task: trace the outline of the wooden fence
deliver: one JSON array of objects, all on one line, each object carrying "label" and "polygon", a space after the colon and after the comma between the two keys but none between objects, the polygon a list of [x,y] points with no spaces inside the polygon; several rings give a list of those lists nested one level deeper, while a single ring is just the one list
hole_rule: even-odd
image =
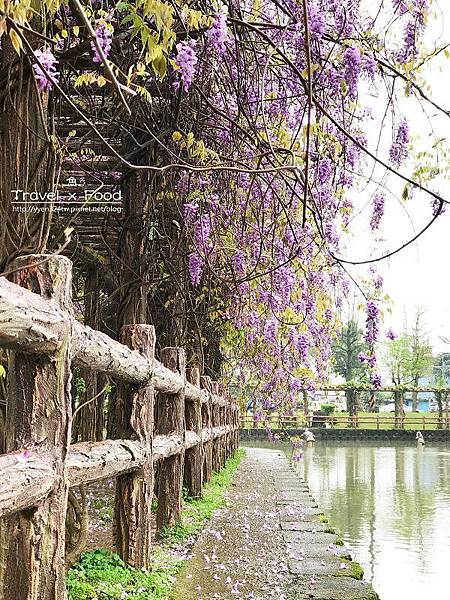
[{"label": "wooden fence", "polygon": [[[151,556],[151,511],[155,474],[158,502],[156,519],[158,528],[171,525],[180,518],[183,484],[193,496],[201,495],[202,486],[236,449],[239,442],[239,413],[237,405],[218,385],[207,377],[201,377],[197,368],[186,370],[184,349],[166,347],[160,354],[161,363],[155,359],[155,332],[151,325],[130,325],[123,328],[119,341],[83,325],[75,318],[71,297],[71,262],[65,257],[35,255],[18,259],[11,267],[11,281],[0,277],[0,347],[9,349],[7,414],[5,427],[7,453],[0,456],[0,582],[3,600],[60,600],[66,597],[64,581],[65,521],[69,488],[106,478],[116,478],[115,513],[115,539],[117,551],[127,563],[138,568],[149,568]],[[116,380],[115,400],[122,418],[118,439],[71,444],[71,369],[73,365],[104,373]]]},{"label": "wooden fence", "polygon": [[[370,415],[341,415],[337,413],[329,415],[309,415],[285,416],[271,415],[263,422],[256,423],[256,428],[268,426],[274,429],[292,429],[322,427],[339,428],[382,429],[403,429],[407,428],[419,430],[434,429],[450,429],[450,418],[447,413],[441,417],[439,415],[433,416],[416,413],[405,413],[396,416],[389,413],[374,413]],[[240,420],[241,428],[246,429],[255,429],[254,415],[243,415]]]}]

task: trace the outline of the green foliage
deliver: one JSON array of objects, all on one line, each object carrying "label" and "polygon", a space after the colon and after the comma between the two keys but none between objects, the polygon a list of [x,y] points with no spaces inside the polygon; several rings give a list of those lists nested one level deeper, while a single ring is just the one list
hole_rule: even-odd
[{"label": "green foliage", "polygon": [[[159,567],[148,573],[125,565],[118,555],[105,550],[97,550],[83,554],[77,564],[71,568],[67,576],[67,587],[69,600],[118,600],[125,597],[130,600],[146,600],[150,597],[156,600],[166,598],[182,560],[166,554],[157,556]],[[161,569],[161,558],[164,562]]]},{"label": "green foliage", "polygon": [[422,327],[423,312],[418,308],[415,318],[414,325],[411,332],[405,330],[398,338],[386,342],[383,360],[389,372],[393,383],[398,386],[410,384],[417,386],[420,378],[425,375],[431,372],[433,361],[432,350],[428,338]]},{"label": "green foliage", "polygon": [[365,375],[365,367],[359,360],[357,355],[361,352],[367,352],[367,345],[364,341],[363,334],[356,321],[351,318],[343,328],[341,333],[333,345],[333,353],[334,371],[343,377],[346,381],[350,381],[354,379],[359,380],[363,379]]},{"label": "green foliage", "polygon": [[320,406],[320,410],[325,413],[325,414],[330,415],[334,413],[335,407],[333,404],[321,404]]},{"label": "green foliage", "polygon": [[178,557],[171,551],[171,547],[198,533],[212,516],[214,511],[225,504],[224,493],[245,453],[241,448],[234,456],[228,460],[224,468],[218,473],[214,473],[211,482],[204,486],[202,498],[194,500],[187,498],[184,504],[182,522],[161,532],[163,543],[152,552],[152,570],[149,572],[132,568],[123,563],[119,556],[106,550],[97,550],[84,553],[76,564],[69,570],[66,581],[69,600],[120,600],[124,598],[131,600],[162,600],[167,598],[173,584],[175,576],[184,563],[184,559]]},{"label": "green foliage", "polygon": [[230,458],[223,469],[219,473],[214,473],[211,481],[204,486],[202,498],[189,500],[184,507],[182,521],[174,526],[166,529],[161,532],[161,537],[169,543],[178,543],[184,541],[204,528],[206,522],[210,520],[215,510],[219,509],[225,505],[224,491],[229,485],[235,472],[245,453],[244,449],[239,449],[234,457]]},{"label": "green foliage", "polygon": [[450,353],[446,352],[442,352],[434,359],[433,366],[433,382],[436,387],[447,387],[450,382]]},{"label": "green foliage", "polygon": [[410,340],[409,335],[403,334],[396,338],[397,339],[387,341],[385,345],[385,351],[383,357],[384,362],[390,374],[391,379],[394,384],[399,385],[406,383],[409,378],[409,365],[411,361]]},{"label": "green foliage", "polygon": [[86,384],[84,378],[82,377],[78,374],[76,374],[74,378],[74,384],[76,392],[76,396],[77,402],[81,396],[85,393],[86,393]]}]

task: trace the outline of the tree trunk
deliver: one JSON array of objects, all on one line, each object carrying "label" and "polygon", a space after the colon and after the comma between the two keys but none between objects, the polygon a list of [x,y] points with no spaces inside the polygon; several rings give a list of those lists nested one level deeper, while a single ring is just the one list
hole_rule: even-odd
[{"label": "tree trunk", "polygon": [[403,392],[397,391],[394,392],[395,410],[395,429],[403,429],[404,423],[405,414],[404,409],[404,396]]},{"label": "tree trunk", "polygon": [[[417,390],[413,390],[412,395],[412,412],[417,412],[418,408],[418,394]],[[418,387],[418,378],[415,378],[413,383],[415,387]]]},{"label": "tree trunk", "polygon": [[[53,132],[49,129],[48,106],[48,93],[39,92],[30,66],[24,52],[19,57],[13,48],[7,35],[3,35],[0,53],[0,78],[11,78],[6,88],[0,90],[0,110],[1,114],[0,131],[0,271],[15,257],[21,254],[44,252],[46,246],[52,213],[50,204],[43,212],[30,212],[38,206],[27,194],[33,192],[54,192],[55,170],[55,151],[50,137]],[[23,203],[12,205],[13,201]]]},{"label": "tree trunk", "polygon": [[[124,220],[119,247],[119,276],[121,293],[118,310],[117,325],[118,333],[125,325],[142,324],[148,323],[147,306],[147,268],[145,224],[147,209],[148,185],[148,173],[144,172],[130,172],[123,181],[122,190],[124,209]],[[120,437],[119,432],[124,429],[127,418],[123,413],[123,407],[118,402],[117,394],[113,393],[109,398],[108,417],[108,437],[116,438]]]}]

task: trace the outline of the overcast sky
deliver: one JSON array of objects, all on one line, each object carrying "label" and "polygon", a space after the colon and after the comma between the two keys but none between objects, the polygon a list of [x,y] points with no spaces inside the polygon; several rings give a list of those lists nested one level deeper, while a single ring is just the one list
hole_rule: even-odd
[{"label": "overcast sky", "polygon": [[[406,316],[411,323],[417,306],[424,307],[426,326],[435,352],[450,351],[450,345],[445,344],[440,338],[444,336],[450,337],[450,207],[446,211],[419,240],[395,256],[377,264],[379,273],[385,278],[385,290],[392,299],[392,314],[385,314],[385,327],[400,333],[403,328]],[[374,257],[394,249],[415,235],[431,219],[431,197],[416,191],[412,200],[402,203],[401,198],[404,183],[391,176],[386,181],[384,169],[377,168],[373,177],[387,186],[385,190],[387,202],[383,224],[378,237],[370,233],[371,197],[375,191],[382,191],[375,185],[370,185],[356,193],[353,199],[360,213],[352,223],[353,236],[346,241],[344,256],[352,260],[362,260]],[[400,112],[409,120],[415,151],[430,148],[435,138],[450,138],[450,120],[428,105],[426,115],[417,102],[406,100],[400,105]],[[443,57],[424,73],[431,86],[428,94],[445,109],[450,109],[450,60]],[[445,0],[438,5],[443,14],[437,19],[432,21],[431,30],[426,39],[427,45],[433,47],[438,37],[440,45],[450,42],[450,4]],[[373,148],[379,129],[379,120],[385,106],[383,96],[375,97],[373,89],[370,94],[374,117],[369,136],[369,143]],[[430,185],[444,197],[450,200],[450,182],[441,180]],[[386,157],[391,141],[391,125],[388,120],[382,144],[382,150]],[[351,267],[352,274],[362,277],[367,273],[367,267]],[[405,164],[401,170],[407,175],[411,175],[413,164]],[[367,175],[371,170],[371,164],[366,167]]]}]

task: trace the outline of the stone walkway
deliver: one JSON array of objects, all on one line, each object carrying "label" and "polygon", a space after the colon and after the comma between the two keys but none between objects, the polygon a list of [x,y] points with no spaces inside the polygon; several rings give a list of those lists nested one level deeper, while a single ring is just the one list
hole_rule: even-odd
[{"label": "stone walkway", "polygon": [[336,542],[338,538],[329,525],[321,522],[321,513],[306,484],[296,473],[284,453],[274,450],[247,448],[245,458],[239,467],[233,484],[227,495],[227,507],[217,512],[194,546],[192,557],[177,581],[171,600],[227,600],[238,598],[249,600],[377,600],[378,596],[368,584],[351,576],[358,575],[358,566],[351,562],[348,551]]}]

